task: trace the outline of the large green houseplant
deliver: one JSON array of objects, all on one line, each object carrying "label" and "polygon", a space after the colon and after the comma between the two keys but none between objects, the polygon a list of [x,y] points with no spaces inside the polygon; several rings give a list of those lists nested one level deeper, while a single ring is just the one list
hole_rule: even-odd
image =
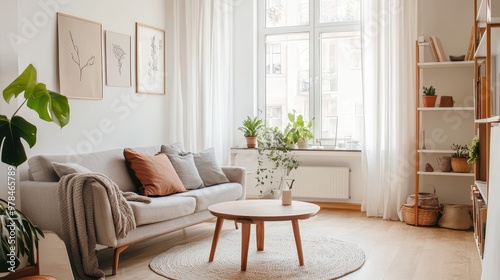
[{"label": "large green houseplant", "polygon": [[258,154],[258,166],[256,172],[256,177],[257,183],[256,187],[260,188],[261,197],[266,198],[277,198],[284,186],[285,182],[291,171],[298,168],[300,164],[296,155],[292,153],[289,146],[286,141],[286,138],[283,132],[277,127],[272,128],[266,127],[259,137]]},{"label": "large green houseplant", "polygon": [[[8,170],[8,177],[14,178],[16,168],[28,159],[21,138],[25,141],[31,149],[36,143],[37,127],[19,115],[20,110],[25,104],[37,113],[40,119],[49,122],[53,122],[62,128],[69,122],[70,110],[67,98],[56,92],[47,89],[45,84],[37,82],[37,71],[31,63],[14,81],[3,90],[3,98],[8,103],[14,98],[21,97],[25,98],[10,118],[4,115],[0,115],[0,127],[1,161],[9,165]],[[14,196],[16,180],[8,180],[9,196],[8,202],[2,199],[0,205],[1,235],[0,272],[13,272],[18,268],[21,258],[27,256],[29,263],[34,264],[35,254],[38,243],[39,237],[43,237],[42,231],[31,222],[20,210],[15,208]]]}]

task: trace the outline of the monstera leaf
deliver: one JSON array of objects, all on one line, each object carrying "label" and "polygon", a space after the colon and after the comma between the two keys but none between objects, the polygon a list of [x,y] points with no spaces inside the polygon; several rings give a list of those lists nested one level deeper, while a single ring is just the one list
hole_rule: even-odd
[{"label": "monstera leaf", "polygon": [[22,139],[32,148],[36,143],[36,138],[37,128],[32,124],[21,117],[16,115],[21,107],[26,103],[28,107],[38,113],[40,119],[50,122],[53,122],[62,128],[69,122],[70,114],[70,110],[67,98],[61,94],[48,90],[45,84],[37,82],[37,73],[35,68],[30,64],[19,77],[3,90],[3,98],[8,104],[13,97],[17,98],[24,91],[24,101],[15,112],[10,120],[7,116],[0,115],[0,130],[1,158],[2,162],[12,165],[17,167],[28,159],[21,139]]}]

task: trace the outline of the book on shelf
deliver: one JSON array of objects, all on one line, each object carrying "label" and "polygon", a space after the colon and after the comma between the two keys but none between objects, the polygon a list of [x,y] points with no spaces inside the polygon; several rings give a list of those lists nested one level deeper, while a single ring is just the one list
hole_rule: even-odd
[{"label": "book on shelf", "polygon": [[434,60],[434,61],[438,62],[440,61],[437,53],[436,47],[433,40],[432,41],[430,37],[429,39],[429,44],[431,48],[431,52],[433,56]]},{"label": "book on shelf", "polygon": [[444,49],[441,42],[439,38],[435,36],[430,36],[431,45],[432,47],[432,41],[435,47],[436,51],[436,52],[440,62],[448,61],[448,59],[444,51]]},{"label": "book on shelf", "polygon": [[471,29],[468,45],[467,52],[466,51],[465,61],[468,61],[473,60],[474,56],[474,25]]}]

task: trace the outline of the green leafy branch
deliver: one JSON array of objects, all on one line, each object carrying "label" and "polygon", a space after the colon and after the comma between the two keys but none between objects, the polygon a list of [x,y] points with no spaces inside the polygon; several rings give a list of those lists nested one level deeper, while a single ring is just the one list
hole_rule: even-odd
[{"label": "green leafy branch", "polygon": [[68,124],[70,116],[70,110],[67,98],[60,94],[47,89],[45,84],[37,82],[37,71],[31,63],[13,82],[4,89],[3,94],[4,99],[8,104],[13,97],[17,98],[20,94],[24,92],[24,100],[13,114],[10,119],[4,115],[0,115],[0,133],[1,155],[1,161],[5,163],[16,167],[25,162],[27,158],[25,150],[21,140],[22,139],[32,148],[36,143],[36,138],[37,130],[36,126],[17,115],[22,106],[25,104],[31,109],[38,113],[39,118],[48,122],[53,122],[61,128]]}]

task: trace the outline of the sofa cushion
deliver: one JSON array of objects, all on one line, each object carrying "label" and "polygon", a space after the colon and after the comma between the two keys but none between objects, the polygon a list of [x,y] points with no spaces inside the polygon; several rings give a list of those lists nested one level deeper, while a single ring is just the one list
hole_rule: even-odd
[{"label": "sofa cushion", "polygon": [[139,202],[129,201],[130,204],[134,213],[137,226],[159,222],[168,220],[188,215],[194,213],[195,209],[196,200],[192,197],[168,196],[163,197],[153,197],[151,203],[147,204]]},{"label": "sofa cushion", "polygon": [[177,143],[171,144],[166,144],[161,146],[160,151],[162,153],[164,153],[168,155],[170,154],[174,154],[178,155],[184,152],[184,147],[182,143],[178,142]]},{"label": "sofa cushion", "polygon": [[196,199],[196,212],[207,210],[210,205],[217,203],[228,201],[236,200],[240,198],[242,194],[242,185],[238,183],[224,183],[226,184],[213,185],[215,186],[189,191],[184,193],[180,193],[172,195],[173,196],[192,197]]},{"label": "sofa cushion", "polygon": [[198,173],[198,171],[194,161],[193,154],[187,154],[183,155],[175,154],[167,154],[167,155],[175,170],[180,179],[187,190],[191,190],[200,188],[204,187],[202,179]]},{"label": "sofa cushion", "polygon": [[215,155],[215,151],[213,147],[212,147],[204,151],[194,154],[194,162],[196,166],[198,172],[205,186],[211,186],[217,184],[225,183],[229,183],[229,181],[218,163]]},{"label": "sofa cushion", "polygon": [[53,162],[52,165],[59,178],[65,175],[76,173],[92,173],[92,171],[87,168],[75,163],[61,163]]},{"label": "sofa cushion", "polygon": [[140,153],[130,149],[124,149],[123,153],[126,159],[130,164],[130,168],[133,170],[136,177],[141,182],[141,186],[139,192],[144,195],[151,196],[162,196],[180,192],[185,192],[186,190],[167,156],[164,154],[159,154],[152,156]]},{"label": "sofa cushion", "polygon": [[[137,191],[136,187],[131,177],[128,172],[122,149],[114,149],[105,151],[84,154],[66,155],[40,155],[31,157],[28,161],[29,171],[30,178],[34,181],[57,182],[59,179],[51,163],[53,162],[64,163],[76,163],[95,172],[104,174],[114,181],[122,191]],[[150,155],[155,155],[160,149],[160,145],[157,146],[134,148],[136,151]]]}]

